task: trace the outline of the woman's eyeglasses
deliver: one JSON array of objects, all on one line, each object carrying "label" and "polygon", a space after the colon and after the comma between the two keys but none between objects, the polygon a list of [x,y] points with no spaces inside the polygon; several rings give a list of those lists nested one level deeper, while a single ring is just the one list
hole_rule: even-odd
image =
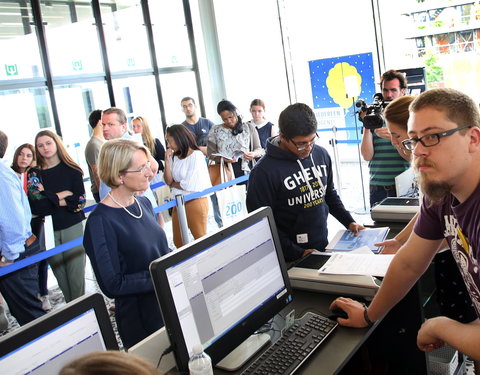
[{"label": "woman's eyeglasses", "polygon": [[141,168],[137,170],[127,170],[122,173],[140,173],[144,174],[149,170],[151,166],[151,162],[147,162],[146,165]]}]

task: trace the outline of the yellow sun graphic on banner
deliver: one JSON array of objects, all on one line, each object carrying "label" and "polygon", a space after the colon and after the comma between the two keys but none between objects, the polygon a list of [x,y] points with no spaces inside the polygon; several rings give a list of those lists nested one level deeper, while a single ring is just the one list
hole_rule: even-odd
[{"label": "yellow sun graphic on banner", "polygon": [[328,92],[336,104],[337,104],[343,108],[349,108],[356,100],[361,91],[362,78],[355,67],[345,62],[341,62],[336,64],[329,72],[326,82],[328,88]]}]

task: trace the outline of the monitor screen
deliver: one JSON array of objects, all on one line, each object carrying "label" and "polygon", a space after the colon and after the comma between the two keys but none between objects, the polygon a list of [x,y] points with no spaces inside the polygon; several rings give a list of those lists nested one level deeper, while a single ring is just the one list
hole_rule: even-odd
[{"label": "monitor screen", "polygon": [[185,372],[193,346],[200,343],[211,357],[214,364],[218,362],[288,304],[292,301],[290,285],[271,209],[267,206],[252,213],[242,220],[211,235],[198,240],[153,262],[150,267],[157,295],[167,331],[174,348],[178,369]]},{"label": "monitor screen", "polygon": [[31,322],[0,338],[0,374],[34,374],[38,375],[57,374],[65,364],[80,356],[94,351],[111,350],[118,350],[118,346],[105,305],[102,294],[91,294],[74,300],[61,308]]}]

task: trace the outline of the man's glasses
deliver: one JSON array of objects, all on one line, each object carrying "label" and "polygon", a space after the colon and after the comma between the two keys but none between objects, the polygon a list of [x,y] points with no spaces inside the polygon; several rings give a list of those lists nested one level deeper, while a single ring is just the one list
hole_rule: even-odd
[{"label": "man's glasses", "polygon": [[440,138],[452,135],[458,131],[468,128],[472,128],[472,125],[467,125],[439,133],[425,135],[419,138],[413,138],[407,139],[402,141],[403,146],[409,151],[413,151],[419,141],[424,147],[431,147],[436,145],[440,142]]},{"label": "man's glasses", "polygon": [[292,143],[293,143],[297,150],[298,151],[302,151],[314,145],[318,137],[318,134],[315,134],[314,138],[309,142],[296,142],[291,139],[288,140]]},{"label": "man's glasses", "polygon": [[146,165],[141,168],[137,170],[127,170],[122,173],[140,173],[144,174],[149,170],[151,166],[151,162],[147,162]]}]

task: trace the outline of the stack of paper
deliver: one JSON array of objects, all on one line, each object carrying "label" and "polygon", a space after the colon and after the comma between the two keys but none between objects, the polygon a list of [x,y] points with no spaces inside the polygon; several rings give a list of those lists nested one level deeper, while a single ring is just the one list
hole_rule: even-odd
[{"label": "stack of paper", "polygon": [[334,253],[329,259],[318,271],[319,274],[350,275],[367,275],[381,277],[385,276],[387,270],[395,254],[378,254],[369,253],[371,254],[357,253]]}]

